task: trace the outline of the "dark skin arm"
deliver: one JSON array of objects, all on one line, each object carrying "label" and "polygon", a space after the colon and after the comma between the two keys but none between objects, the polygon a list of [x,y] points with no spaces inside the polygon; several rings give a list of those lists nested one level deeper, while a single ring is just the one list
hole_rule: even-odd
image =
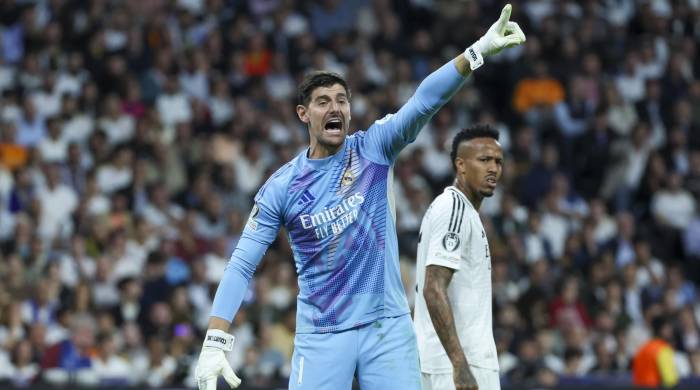
[{"label": "dark skin arm", "polygon": [[453,314],[447,293],[447,289],[454,273],[454,270],[446,267],[429,264],[426,268],[426,275],[423,293],[431,319],[437,334],[453,366],[453,378],[457,390],[477,390],[478,386],[469,368],[467,359],[461,347],[457,333]]}]

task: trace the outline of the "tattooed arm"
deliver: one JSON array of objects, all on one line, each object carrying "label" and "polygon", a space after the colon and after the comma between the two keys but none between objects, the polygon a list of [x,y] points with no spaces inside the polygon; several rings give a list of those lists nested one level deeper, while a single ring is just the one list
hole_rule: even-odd
[{"label": "tattooed arm", "polygon": [[457,390],[464,389],[477,389],[477,384],[469,368],[467,359],[461,347],[457,333],[452,310],[447,293],[447,289],[455,270],[446,267],[435,265],[427,265],[426,270],[425,282],[423,293],[432,322],[438,336],[453,366],[453,376]]}]

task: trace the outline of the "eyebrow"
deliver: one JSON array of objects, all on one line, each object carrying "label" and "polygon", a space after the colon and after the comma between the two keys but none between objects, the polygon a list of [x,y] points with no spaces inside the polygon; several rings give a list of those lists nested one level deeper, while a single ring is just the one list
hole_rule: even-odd
[{"label": "eyebrow", "polygon": [[[327,94],[323,94],[316,97],[314,100],[327,99],[331,99],[331,96]],[[347,99],[347,97],[346,93],[342,92],[341,92],[337,94],[336,93],[336,98],[339,97],[343,97]]]},{"label": "eyebrow", "polygon": [[478,156],[477,154],[477,158],[484,158],[499,159],[503,159],[503,156],[497,156],[485,154],[479,154]]},{"label": "eyebrow", "polygon": [[502,153],[495,154],[497,153],[492,154],[489,152],[482,151],[478,152],[475,152],[476,156],[474,157],[479,158],[485,158],[502,159],[506,156]]}]

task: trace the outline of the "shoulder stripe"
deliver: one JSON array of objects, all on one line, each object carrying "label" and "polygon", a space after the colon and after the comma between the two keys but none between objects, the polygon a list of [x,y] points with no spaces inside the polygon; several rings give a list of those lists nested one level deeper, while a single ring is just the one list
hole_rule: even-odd
[{"label": "shoulder stripe", "polygon": [[453,200],[453,204],[449,228],[448,226],[448,231],[451,232],[459,233],[461,229],[461,226],[466,206],[464,202],[458,195],[451,191],[451,193]]},{"label": "shoulder stripe", "polygon": [[464,202],[460,197],[459,200],[459,201],[462,207],[461,206],[461,210],[459,214],[459,220],[456,227],[457,231],[457,233],[460,233],[461,231],[462,221],[466,210],[466,206]]},{"label": "shoulder stripe", "polygon": [[448,229],[450,231],[452,231],[455,218],[456,200],[457,202],[457,200],[454,194],[452,194],[452,209],[451,213],[450,222]]}]

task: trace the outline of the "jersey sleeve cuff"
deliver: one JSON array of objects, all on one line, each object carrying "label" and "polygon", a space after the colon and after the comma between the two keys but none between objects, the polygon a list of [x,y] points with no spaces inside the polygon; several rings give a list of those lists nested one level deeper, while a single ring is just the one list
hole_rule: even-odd
[{"label": "jersey sleeve cuff", "polygon": [[426,262],[426,266],[431,265],[436,265],[445,267],[456,270],[460,270],[460,260],[458,257],[448,256],[438,252],[430,256],[429,257]]}]

